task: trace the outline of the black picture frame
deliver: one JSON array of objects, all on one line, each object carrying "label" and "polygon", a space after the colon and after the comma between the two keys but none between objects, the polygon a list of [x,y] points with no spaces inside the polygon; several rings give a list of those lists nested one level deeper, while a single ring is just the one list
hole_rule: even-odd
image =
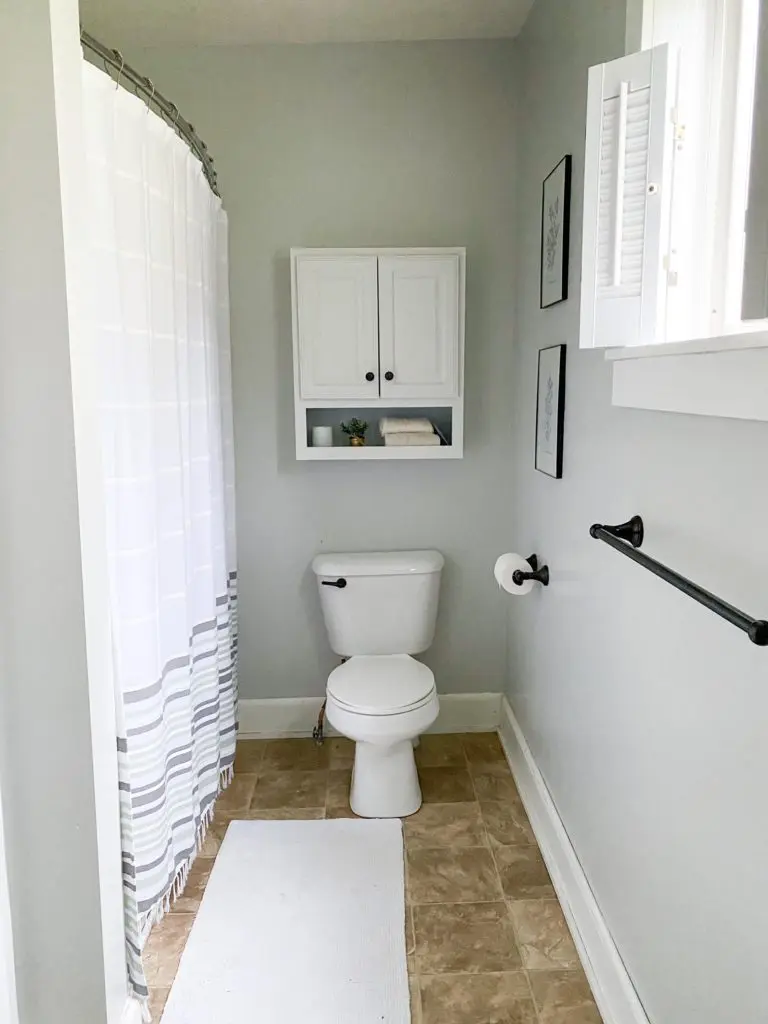
[{"label": "black picture frame", "polygon": [[542,187],[540,274],[540,309],[547,308],[566,300],[568,296],[572,161],[572,156],[565,155],[545,178]]},{"label": "black picture frame", "polygon": [[535,469],[556,479],[562,479],[566,373],[566,343],[540,349],[538,355],[535,449]]}]

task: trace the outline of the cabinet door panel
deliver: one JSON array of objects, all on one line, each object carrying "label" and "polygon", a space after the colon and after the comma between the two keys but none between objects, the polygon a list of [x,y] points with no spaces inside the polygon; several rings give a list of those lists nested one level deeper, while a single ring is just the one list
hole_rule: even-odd
[{"label": "cabinet door panel", "polygon": [[379,371],[377,325],[377,262],[374,256],[354,257],[298,257],[296,263],[296,291],[300,386],[301,397],[305,399],[377,398],[379,394]]},{"label": "cabinet door panel", "polygon": [[410,397],[414,398],[453,397],[458,396],[460,269],[459,257],[454,255],[429,256],[406,255],[379,258],[379,308],[381,397]]}]

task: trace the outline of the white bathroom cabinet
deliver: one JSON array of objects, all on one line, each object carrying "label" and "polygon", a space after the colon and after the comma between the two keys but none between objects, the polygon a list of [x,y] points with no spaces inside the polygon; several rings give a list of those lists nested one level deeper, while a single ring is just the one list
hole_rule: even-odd
[{"label": "white bathroom cabinet", "polygon": [[[296,447],[297,459],[366,459],[461,458],[463,454],[463,387],[465,255],[464,248],[414,249],[295,249],[291,251]],[[431,418],[444,442],[438,447],[387,448],[378,435],[378,420],[384,415],[418,415]],[[353,414],[370,422],[366,447],[352,448],[340,430],[340,422]],[[312,448],[311,427],[318,422],[334,426],[334,447]],[[340,411],[336,421],[332,410]]]}]

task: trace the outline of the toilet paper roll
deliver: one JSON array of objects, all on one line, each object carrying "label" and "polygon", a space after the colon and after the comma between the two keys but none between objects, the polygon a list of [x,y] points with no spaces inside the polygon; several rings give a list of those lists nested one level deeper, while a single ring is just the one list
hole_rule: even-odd
[{"label": "toilet paper roll", "polygon": [[514,596],[524,596],[530,593],[534,586],[534,581],[528,579],[518,586],[514,581],[513,575],[516,570],[531,572],[531,566],[524,557],[516,553],[504,553],[497,559],[494,569],[494,575],[500,587]]}]

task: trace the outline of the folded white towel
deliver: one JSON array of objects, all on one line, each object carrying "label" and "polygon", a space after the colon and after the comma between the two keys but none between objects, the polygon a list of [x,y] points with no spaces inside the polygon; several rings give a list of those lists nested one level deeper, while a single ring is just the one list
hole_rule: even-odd
[{"label": "folded white towel", "polygon": [[441,442],[439,436],[433,432],[401,432],[397,433],[389,433],[384,436],[385,446],[439,446]]},{"label": "folded white towel", "polygon": [[382,437],[392,434],[401,433],[433,433],[433,424],[427,418],[408,418],[386,417],[379,420],[379,429]]}]

